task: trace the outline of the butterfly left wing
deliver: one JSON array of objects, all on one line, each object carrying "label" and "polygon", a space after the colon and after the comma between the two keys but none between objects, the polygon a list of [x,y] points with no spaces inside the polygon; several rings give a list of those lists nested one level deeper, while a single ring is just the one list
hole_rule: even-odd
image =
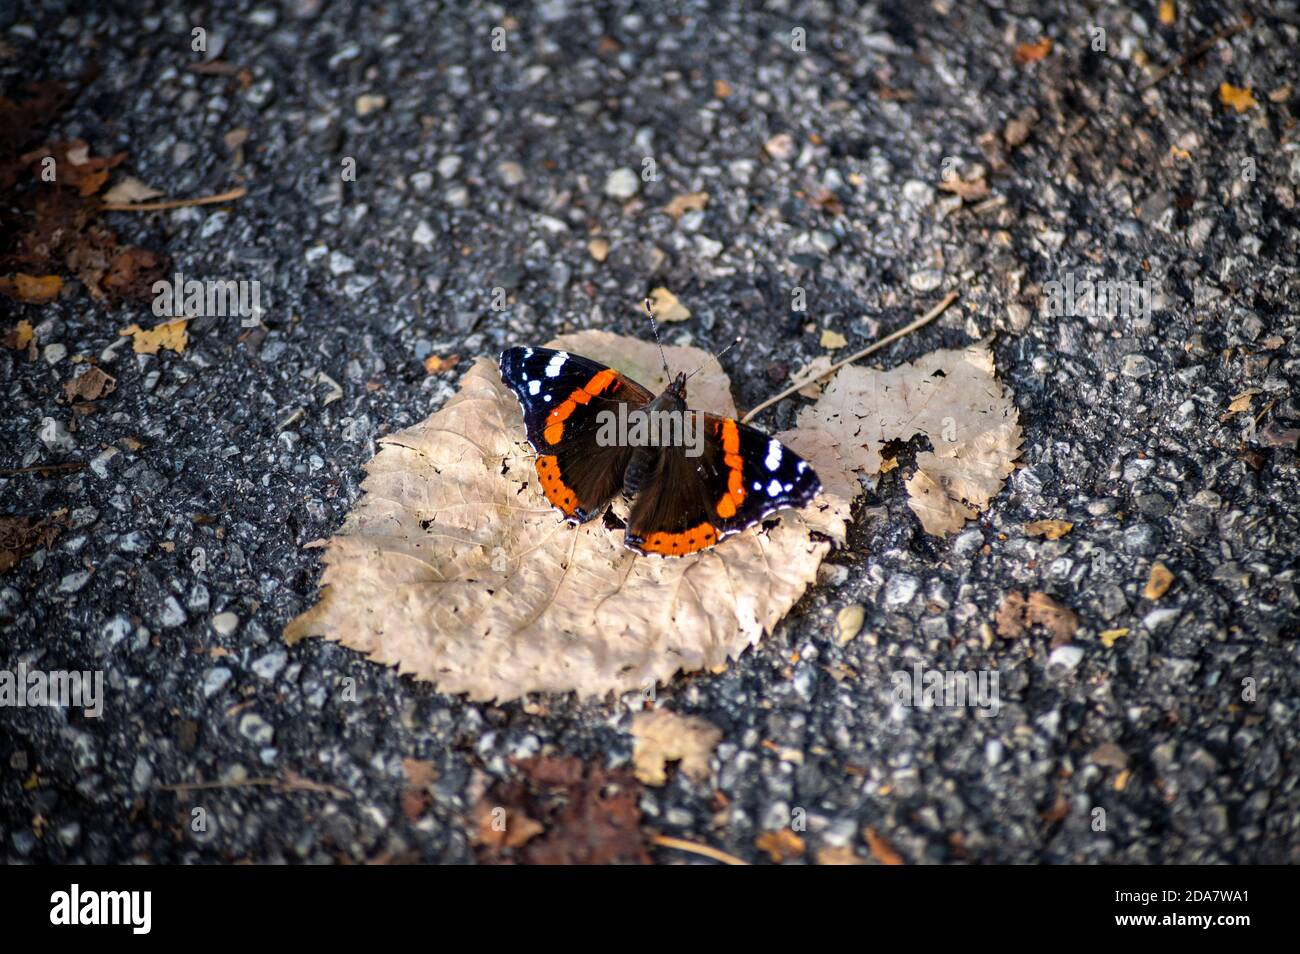
[{"label": "butterfly left wing", "polygon": [[535,465],[546,498],[571,524],[591,520],[620,491],[631,448],[624,446],[602,446],[597,438],[600,410],[618,411],[620,403],[639,408],[654,398],[650,391],[616,371],[585,357],[551,349],[516,347],[503,352],[499,360],[502,378],[517,396],[523,412],[527,438],[538,455]]},{"label": "butterfly left wing", "polygon": [[655,468],[641,488],[629,516],[624,544],[639,553],[681,556],[712,546],[726,537],[744,530],[779,509],[805,507],[821,490],[821,482],[810,465],[778,440],[733,419],[703,414],[703,453],[692,459],[684,446],[663,448]]}]

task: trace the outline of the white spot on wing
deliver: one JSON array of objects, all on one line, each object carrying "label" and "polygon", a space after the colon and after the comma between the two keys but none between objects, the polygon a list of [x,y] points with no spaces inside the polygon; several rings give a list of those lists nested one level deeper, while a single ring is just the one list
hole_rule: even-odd
[{"label": "white spot on wing", "polygon": [[782,491],[782,486],[780,482],[775,479],[773,479],[766,488],[767,495],[770,497],[776,497],[780,495]]},{"label": "white spot on wing", "polygon": [[765,465],[769,471],[775,471],[780,464],[782,456],[782,448],[780,443],[775,439],[771,439],[768,446],[768,452],[765,461]]},{"label": "white spot on wing", "polygon": [[753,483],[753,491],[760,491],[762,488],[762,483],[757,481]]},{"label": "white spot on wing", "polygon": [[537,379],[533,379],[528,382],[528,391],[530,395],[535,396],[539,393],[541,385],[541,381]]},{"label": "white spot on wing", "polygon": [[559,352],[551,358],[545,369],[545,376],[553,378],[558,376],[562,367],[569,356],[563,352]]},{"label": "white spot on wing", "polygon": [[808,464],[804,461],[800,461],[797,467],[797,472],[801,474],[805,472],[808,468]]}]

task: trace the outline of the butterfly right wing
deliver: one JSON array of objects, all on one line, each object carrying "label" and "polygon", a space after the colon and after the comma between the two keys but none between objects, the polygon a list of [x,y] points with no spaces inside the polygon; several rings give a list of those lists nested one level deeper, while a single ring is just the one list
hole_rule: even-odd
[{"label": "butterfly right wing", "polygon": [[630,410],[643,406],[654,398],[650,391],[615,370],[584,357],[553,349],[517,347],[502,352],[500,363],[502,379],[516,395],[522,407],[528,440],[538,455],[535,465],[546,499],[572,524],[593,519],[620,490],[632,448],[615,444],[604,446],[597,439],[601,410],[617,414],[622,403]]}]

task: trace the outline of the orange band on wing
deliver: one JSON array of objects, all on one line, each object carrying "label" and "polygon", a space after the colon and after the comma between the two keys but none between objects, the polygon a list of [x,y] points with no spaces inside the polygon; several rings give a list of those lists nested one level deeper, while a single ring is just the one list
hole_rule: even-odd
[{"label": "orange band on wing", "polygon": [[639,546],[643,553],[654,553],[667,556],[683,556],[709,547],[718,542],[718,534],[715,528],[707,521],[680,533],[657,532],[649,534]]},{"label": "orange band on wing", "polygon": [[720,498],[715,508],[720,517],[728,519],[734,516],[745,497],[745,490],[743,480],[743,459],[739,453],[740,441],[738,426],[733,419],[727,419],[722,422],[721,433],[724,452],[724,463],[728,469],[728,491]]},{"label": "orange band on wing", "polygon": [[573,515],[578,505],[576,494],[567,486],[562,478],[557,458],[551,455],[537,457],[535,466],[542,485],[543,492],[549,502],[557,508],[567,517]]},{"label": "orange band on wing", "polygon": [[617,378],[617,373],[610,368],[596,374],[583,388],[575,389],[568,398],[553,409],[547,417],[543,435],[546,442],[553,445],[559,443],[563,436],[564,423],[579,405],[584,405],[607,389]]}]

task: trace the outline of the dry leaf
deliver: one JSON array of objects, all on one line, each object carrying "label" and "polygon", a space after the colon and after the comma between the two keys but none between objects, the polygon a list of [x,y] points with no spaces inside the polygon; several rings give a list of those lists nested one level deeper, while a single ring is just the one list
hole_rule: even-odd
[{"label": "dry leaf", "polygon": [[1102,631],[1099,635],[1099,638],[1105,648],[1112,648],[1117,640],[1128,635],[1130,631],[1129,628],[1117,628]]},{"label": "dry leaf", "polygon": [[729,83],[721,79],[715,79],[713,83],[713,92],[715,97],[719,99],[727,99],[733,94],[733,88]]},{"label": "dry leaf", "polygon": [[[496,363],[480,358],[461,379],[459,390],[442,409],[412,428],[382,438],[363,485],[365,494],[328,546],[320,603],[285,628],[287,641],[321,634],[452,693],[466,693],[473,699],[513,699],[535,691],[576,692],[582,697],[633,691],[670,679],[676,671],[719,668],[773,629],[805,591],[833,540],[843,541],[849,501],[828,491],[801,511],[783,513],[710,549],[679,559],[643,558],[622,547],[622,530],[598,519],[576,528],[567,526],[543,498],[516,398],[501,381]],[[615,367],[654,391],[665,387],[658,349],[652,342],[586,331],[550,343]],[[670,367],[703,368],[690,382],[690,406],[734,417],[728,379],[715,359],[697,348],[665,348]],[[829,488],[844,483],[833,466],[822,482]],[[625,518],[626,507],[616,503],[614,513]]]},{"label": "dry leaf", "polygon": [[1160,23],[1166,26],[1174,25],[1176,17],[1176,10],[1174,0],[1159,0],[1158,11],[1158,18]]},{"label": "dry leaf", "polygon": [[966,181],[955,175],[939,182],[938,189],[958,195],[964,202],[974,202],[989,196],[990,190],[986,180],[981,178],[970,181]]},{"label": "dry leaf", "polygon": [[869,827],[864,830],[864,838],[873,857],[879,863],[883,865],[897,866],[906,864],[903,857],[890,845],[888,841],[878,834],[874,828]]},{"label": "dry leaf", "polygon": [[996,616],[996,627],[998,635],[1009,639],[1025,634],[1033,626],[1042,626],[1050,632],[1052,649],[1069,643],[1079,625],[1079,619],[1073,611],[1055,602],[1052,598],[1042,591],[1031,592],[1027,600],[1020,591],[1012,590],[1006,594]]},{"label": "dry leaf", "polygon": [[61,527],[55,519],[37,519],[5,515],[0,515],[0,574],[5,573],[30,553],[36,550],[49,548],[60,533]]},{"label": "dry leaf", "polygon": [[1024,525],[1025,532],[1031,536],[1039,536],[1049,540],[1057,540],[1069,533],[1073,526],[1072,522],[1051,519],[1030,522]]},{"label": "dry leaf", "polygon": [[825,847],[816,854],[816,864],[827,866],[848,866],[865,865],[866,861],[857,855],[851,847],[847,846]]},{"label": "dry leaf", "polygon": [[1146,600],[1158,600],[1168,591],[1175,578],[1171,571],[1162,563],[1156,562],[1151,567],[1148,580],[1144,588],[1143,595]]},{"label": "dry leaf", "polygon": [[649,297],[656,320],[660,322],[678,322],[690,319],[691,313],[666,287],[658,287],[651,292]]},{"label": "dry leaf", "polygon": [[1256,387],[1252,387],[1234,396],[1228,408],[1229,413],[1240,413],[1249,410],[1253,401],[1253,397],[1258,394],[1262,393],[1261,389]]},{"label": "dry leaf", "polygon": [[823,329],[820,339],[821,347],[831,350],[842,348],[848,344],[847,339],[842,335],[830,329]]},{"label": "dry leaf", "polygon": [[64,389],[67,400],[95,401],[115,390],[116,384],[116,379],[94,366],[89,366],[83,373],[65,382]]},{"label": "dry leaf", "polygon": [[427,357],[423,363],[426,372],[431,374],[446,372],[453,368],[459,363],[460,359],[459,355],[452,355],[445,358],[432,354]]},{"label": "dry leaf", "polygon": [[832,359],[827,355],[819,355],[810,362],[799,369],[791,376],[791,385],[806,381],[810,382],[805,386],[800,387],[798,393],[802,396],[815,399],[820,396],[825,386],[827,379],[823,377],[833,364]]},{"label": "dry leaf", "polygon": [[187,327],[189,319],[181,318],[166,322],[149,329],[142,329],[137,324],[133,324],[119,331],[119,336],[131,335],[134,353],[156,354],[163,349],[171,350],[179,353],[184,351],[188,343]]},{"label": "dry leaf", "polygon": [[101,188],[108,179],[109,171],[124,161],[127,155],[125,151],[106,157],[91,157],[86,143],[80,139],[53,144],[29,152],[22,157],[24,164],[41,166],[47,156],[55,159],[55,182],[60,186],[75,188],[82,197],[91,196]]},{"label": "dry leaf", "polygon": [[[959,529],[989,503],[1014,468],[1022,440],[1016,409],[995,376],[992,356],[986,342],[964,349],[936,351],[887,372],[851,365],[838,370],[815,405],[802,409],[797,420],[802,431],[821,430],[830,436],[843,462],[852,469],[871,475],[881,473],[884,462],[881,452],[886,443],[922,434],[929,438],[933,450],[916,454],[917,471],[906,481],[910,506],[928,533],[941,536]],[[823,463],[816,457],[806,457],[821,476]]]},{"label": "dry leaf", "polygon": [[3,341],[4,346],[13,350],[25,350],[34,337],[34,330],[29,320],[24,319],[19,321],[7,332]]},{"label": "dry leaf", "polygon": [[1022,65],[1042,60],[1049,54],[1053,47],[1053,42],[1050,38],[1040,37],[1036,43],[1024,43],[1017,46],[1015,52],[1015,59],[1017,63]]},{"label": "dry leaf", "polygon": [[702,210],[707,206],[710,196],[708,192],[696,192],[680,194],[676,196],[664,207],[664,211],[671,216],[674,220],[678,220],[685,212],[693,210]]},{"label": "dry leaf", "polygon": [[144,201],[163,195],[162,191],[152,188],[137,178],[128,176],[105,193],[104,200],[109,203],[131,203]]},{"label": "dry leaf", "polygon": [[765,832],[756,838],[755,845],[758,849],[767,853],[773,862],[778,863],[803,855],[805,851],[805,842],[790,829],[783,828],[775,831]]},{"label": "dry leaf", "polygon": [[634,738],[634,768],[636,777],[645,784],[659,786],[667,783],[666,762],[679,761],[682,772],[697,783],[706,780],[709,774],[709,758],[722,736],[722,731],[701,718],[676,714],[669,710],[640,711],[633,716],[631,731]]},{"label": "dry leaf", "polygon": [[852,640],[862,628],[865,617],[865,607],[861,604],[851,604],[843,608],[837,613],[836,620],[837,633],[836,640],[838,645],[843,646]]},{"label": "dry leaf", "polygon": [[607,259],[610,247],[609,243],[606,239],[600,238],[594,238],[588,242],[587,249],[592,258],[597,262],[602,263]]},{"label": "dry leaf", "polygon": [[481,847],[480,859],[489,862],[514,861],[543,865],[574,864],[651,863],[644,835],[640,828],[639,787],[626,771],[607,772],[599,766],[585,767],[577,758],[538,758],[519,761],[520,777],[496,786],[479,801],[473,812],[476,824],[472,835]]},{"label": "dry leaf", "polygon": [[1239,88],[1225,82],[1219,86],[1219,97],[1222,104],[1233,109],[1239,114],[1259,105],[1253,96],[1250,88]]},{"label": "dry leaf", "polygon": [[34,276],[17,272],[12,278],[0,276],[0,293],[18,301],[31,304],[44,304],[56,299],[62,287],[62,279],[56,275]]}]

